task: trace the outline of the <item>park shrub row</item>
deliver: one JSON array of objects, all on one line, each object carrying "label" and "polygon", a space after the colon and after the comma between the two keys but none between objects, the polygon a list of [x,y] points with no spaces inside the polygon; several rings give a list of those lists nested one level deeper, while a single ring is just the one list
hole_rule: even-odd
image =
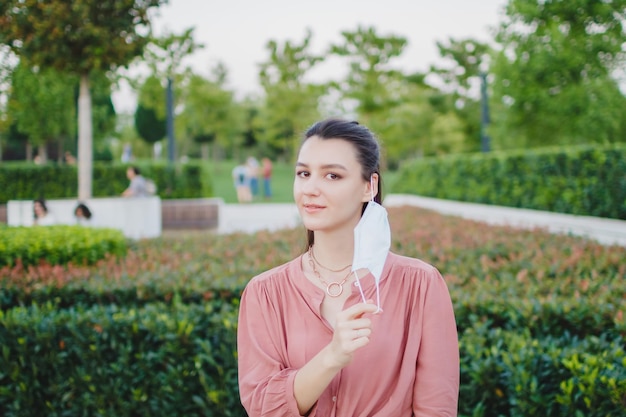
[{"label": "park shrub row", "polygon": [[[78,193],[77,166],[56,164],[35,165],[31,163],[5,163],[0,166],[0,183],[4,185],[0,190],[0,204],[5,204],[10,200],[32,200],[37,198],[52,199],[75,198]],[[171,165],[164,163],[146,163],[136,164],[140,169],[142,175],[154,181],[157,187],[157,194],[164,199],[213,197],[213,182],[211,173],[207,165],[200,162],[189,162],[184,164]],[[96,162],[93,166],[93,176],[92,191],[94,197],[107,197],[118,196],[130,185],[126,175],[127,164]]]},{"label": "park shrub row", "polygon": [[458,155],[426,158],[414,160],[400,168],[393,185],[393,193],[405,193],[454,200],[541,210],[581,215],[626,219],[626,145],[622,144],[533,149],[511,152],[493,152],[485,154]]},{"label": "park shrub row", "polygon": [[[305,241],[303,229],[222,236],[210,234],[134,242],[126,257],[101,260],[94,265],[71,265],[58,272],[41,265],[24,268],[1,268],[0,354],[0,382],[0,414],[6,416],[29,415],[135,415],[246,416],[237,399],[236,317],[239,294],[251,276],[303,253]],[[461,356],[460,416],[616,416],[626,407],[626,319],[623,315],[626,308],[626,247],[601,245],[578,237],[552,235],[542,230],[517,230],[507,227],[491,227],[480,223],[408,207],[389,209],[394,252],[423,259],[439,267],[449,286],[459,329]]]},{"label": "park shrub row", "polygon": [[213,310],[211,303],[190,305],[178,303],[163,305],[156,303],[140,308],[128,308],[112,305],[65,309],[49,305],[15,308],[0,315],[2,322],[2,351],[0,355],[0,411],[3,417],[18,416],[243,416],[236,389],[237,373],[235,344],[236,312],[235,305],[225,305],[221,311]]},{"label": "park shrub row", "polygon": [[47,267],[51,266],[73,264],[81,265],[94,263],[109,256],[122,257],[126,252],[127,244],[126,239],[121,231],[113,229],[101,228],[90,228],[78,226],[50,226],[48,227],[0,227],[0,267],[17,267],[18,272],[21,268],[33,265],[43,264]]}]

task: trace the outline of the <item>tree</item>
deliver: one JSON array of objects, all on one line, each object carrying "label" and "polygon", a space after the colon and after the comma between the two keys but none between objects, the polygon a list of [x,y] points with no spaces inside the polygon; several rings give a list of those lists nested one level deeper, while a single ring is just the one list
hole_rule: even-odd
[{"label": "tree", "polygon": [[331,53],[347,59],[350,66],[350,70],[346,79],[337,85],[344,98],[356,100],[356,113],[366,122],[373,127],[371,118],[375,118],[376,113],[381,112],[394,105],[394,93],[399,90],[392,85],[402,78],[402,74],[390,66],[390,61],[401,55],[407,43],[406,38],[394,35],[384,36],[379,35],[373,27],[366,28],[360,26],[354,31],[342,31],[343,43],[331,46]]},{"label": "tree", "polygon": [[135,114],[135,128],[142,139],[148,143],[153,144],[163,139],[166,134],[166,124],[164,119],[158,118],[154,109],[145,107],[139,102]]},{"label": "tree", "polygon": [[305,77],[316,64],[324,58],[310,53],[311,30],[307,30],[305,37],[300,44],[286,40],[282,45],[272,39],[265,45],[270,54],[269,59],[261,64],[259,76],[261,84],[265,92],[265,102],[258,116],[259,139],[271,148],[281,149],[284,158],[289,161],[295,153],[297,143],[296,138],[307,126],[319,118],[319,99],[325,90],[323,86],[305,81]]},{"label": "tree", "polygon": [[166,0],[49,0],[45,2],[34,0],[4,0],[0,5],[0,42],[8,45],[18,55],[43,68],[51,67],[63,72],[76,73],[80,78],[80,85],[78,119],[79,140],[78,147],[78,163],[79,167],[78,196],[82,200],[91,197],[93,146],[90,76],[94,70],[109,71],[128,64],[135,57],[141,54],[148,39],[138,28],[147,26],[149,22],[148,10],[166,2]]},{"label": "tree", "polygon": [[76,78],[50,68],[46,69],[32,68],[22,60],[13,72],[11,80],[11,91],[9,101],[9,111],[19,132],[27,136],[30,146],[38,146],[40,160],[45,163],[47,159],[47,145],[53,141],[60,142],[65,137],[74,137],[76,115],[75,111],[74,90],[76,83]]},{"label": "tree", "polygon": [[453,113],[462,124],[462,129],[464,133],[463,146],[466,150],[475,151],[480,150],[480,136],[481,126],[480,79],[482,73],[488,74],[492,49],[489,45],[472,39],[456,40],[450,37],[447,42],[436,42],[439,52],[443,60],[443,64],[436,66],[431,66],[428,78],[430,84],[437,87],[440,92],[438,103],[443,105],[438,108],[440,114]]},{"label": "tree", "polygon": [[[201,146],[201,154],[204,160],[209,156],[209,145],[213,144],[217,151],[217,147],[235,150],[241,142],[241,134],[243,130],[243,112],[234,99],[234,93],[225,88],[227,76],[226,68],[219,63],[212,72],[212,80],[197,74],[192,74],[189,78],[181,97],[183,109],[178,116],[178,125],[185,136]],[[214,151],[214,155],[217,159],[218,153]]]},{"label": "tree", "polygon": [[623,23],[626,19],[626,0],[580,0],[576,1],[554,0],[511,0],[506,9],[506,19],[498,30],[497,41],[502,45],[493,69],[495,75],[494,94],[499,100],[499,112],[493,112],[501,147],[535,146],[589,142],[613,142],[626,140],[626,100],[613,76],[614,72],[624,66],[626,34]]},{"label": "tree", "polygon": [[0,39],[0,163],[3,158],[3,148],[4,144],[8,145],[9,131],[14,122],[10,117],[7,107],[10,86],[11,82],[10,81],[14,67],[18,61],[7,45],[3,45]]},{"label": "tree", "polygon": [[[144,59],[150,70],[150,76],[158,80],[168,89],[159,97],[150,97],[150,101],[143,100],[143,106],[155,109],[157,117],[164,117],[166,121],[166,127],[172,127],[167,138],[171,137],[171,145],[174,146],[174,110],[180,102],[179,94],[191,73],[190,69],[182,67],[184,59],[199,49],[204,48],[203,44],[197,43],[194,39],[194,28],[188,28],[180,34],[168,33],[160,37],[155,37],[151,39],[145,50]],[[169,96],[173,99],[171,103],[166,102]]]}]

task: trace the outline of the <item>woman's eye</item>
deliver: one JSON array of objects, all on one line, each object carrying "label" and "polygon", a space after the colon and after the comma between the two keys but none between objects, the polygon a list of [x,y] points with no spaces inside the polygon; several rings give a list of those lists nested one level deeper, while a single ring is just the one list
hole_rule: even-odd
[{"label": "woman's eye", "polygon": [[309,174],[308,171],[297,171],[296,174],[297,177],[303,177],[301,178],[308,177]]},{"label": "woman's eye", "polygon": [[334,180],[340,179],[340,176],[336,174],[332,173],[328,173],[327,176],[329,179]]}]

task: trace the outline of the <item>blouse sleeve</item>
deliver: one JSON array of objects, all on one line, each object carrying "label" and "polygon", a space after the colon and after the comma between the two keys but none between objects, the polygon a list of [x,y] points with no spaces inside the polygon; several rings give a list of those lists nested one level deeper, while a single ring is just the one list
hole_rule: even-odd
[{"label": "blouse sleeve", "polygon": [[280,335],[279,322],[271,320],[274,307],[264,295],[259,285],[248,285],[242,295],[239,314],[237,343],[238,347],[238,372],[240,396],[242,404],[250,417],[277,417],[300,416],[294,396],[293,384],[297,370],[286,367],[281,360],[279,341]]},{"label": "blouse sleeve", "polygon": [[451,299],[445,281],[439,272],[434,268],[432,279],[426,280],[428,287],[421,300],[422,308],[422,334],[421,343],[418,355],[414,393],[413,408],[415,417],[457,416],[460,372],[458,338],[456,324]]}]

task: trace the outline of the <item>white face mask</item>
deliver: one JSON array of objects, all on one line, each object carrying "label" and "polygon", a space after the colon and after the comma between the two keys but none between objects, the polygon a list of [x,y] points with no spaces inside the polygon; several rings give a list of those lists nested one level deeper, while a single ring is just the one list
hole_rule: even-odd
[{"label": "white face mask", "polygon": [[[352,265],[352,270],[356,279],[356,284],[359,288],[363,301],[366,302],[357,272],[358,269],[364,268],[368,269],[375,278],[378,311],[381,311],[379,285],[383,268],[390,248],[391,240],[391,233],[386,209],[374,201],[373,188],[371,186],[372,192],[372,196],[359,222],[354,230],[354,255]],[[372,186],[374,180],[370,179]]]}]

